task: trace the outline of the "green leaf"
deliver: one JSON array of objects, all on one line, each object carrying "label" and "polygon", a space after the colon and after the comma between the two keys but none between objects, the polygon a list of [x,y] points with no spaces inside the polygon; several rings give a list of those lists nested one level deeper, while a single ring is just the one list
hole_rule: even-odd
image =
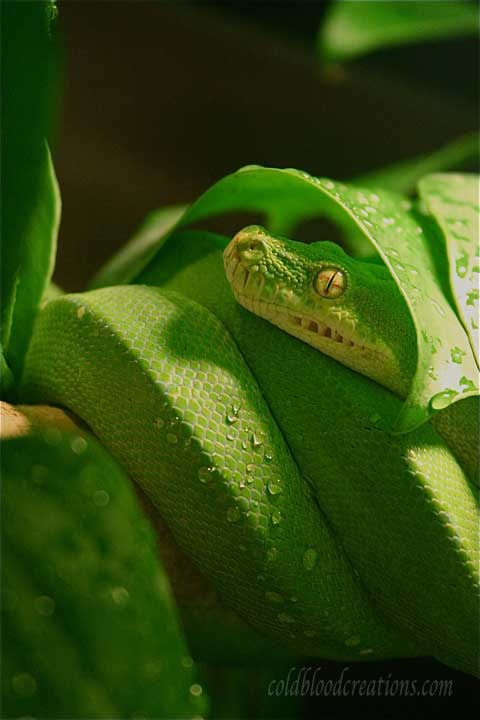
[{"label": "green leaf", "polygon": [[157,558],[153,533],[140,511],[129,482],[115,462],[93,440],[49,429],[44,434],[5,441],[2,446],[2,531],[2,682],[3,716],[91,718],[152,717],[190,717],[198,710],[191,693],[191,664],[177,621],[168,584]]},{"label": "green leaf", "polygon": [[410,2],[403,0],[383,0],[371,1],[344,0],[332,4],[319,32],[318,48],[321,58],[328,62],[342,62],[379,49],[454,36],[478,35],[478,7],[476,3],[471,3],[460,0],[456,2],[421,0],[417,2]]},{"label": "green leaf", "polygon": [[129,242],[122,248],[99,270],[90,283],[91,288],[124,284],[128,284],[132,278],[138,276],[164,242],[169,232],[175,225],[186,209],[185,204],[158,209],[150,213]]},{"label": "green leaf", "polygon": [[[449,274],[450,284],[458,314],[470,339],[472,349],[479,364],[479,293],[480,271],[479,226],[480,221],[479,210],[480,185],[478,175],[454,174],[434,174],[423,178],[419,184],[419,195],[427,212],[434,217],[445,238],[449,264]],[[463,355],[458,354],[456,362],[461,363]]]},{"label": "green leaf", "polygon": [[48,136],[56,98],[55,44],[52,35],[52,2],[7,2],[0,4],[2,57],[1,71],[2,103],[1,143],[2,147],[1,220],[2,252],[2,347],[7,358],[14,314],[13,307],[19,281],[20,267],[25,256],[24,238],[29,231],[44,175],[45,137]]},{"label": "green leaf", "polygon": [[6,355],[7,362],[17,378],[20,376],[26,351],[28,346],[36,315],[43,297],[47,289],[54,269],[58,230],[60,222],[61,206],[60,194],[49,150],[45,145],[43,155],[42,170],[36,203],[32,211],[29,226],[25,233],[21,244],[15,297],[13,301],[10,334],[7,338]]}]

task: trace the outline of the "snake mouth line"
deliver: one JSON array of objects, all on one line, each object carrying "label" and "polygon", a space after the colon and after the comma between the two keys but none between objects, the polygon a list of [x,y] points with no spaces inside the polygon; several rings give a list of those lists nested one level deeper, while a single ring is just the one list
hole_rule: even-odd
[{"label": "snake mouth line", "polygon": [[[235,252],[225,257],[225,267],[227,276],[238,302],[247,309],[272,322],[281,326],[290,333],[297,335],[309,342],[325,340],[359,350],[367,350],[366,346],[361,343],[357,342],[341,333],[336,329],[320,320],[300,315],[274,302],[274,300],[268,301],[260,298],[264,283],[263,275],[257,280],[257,273],[250,272]],[[253,281],[254,287],[250,293],[247,286],[249,280]]]}]

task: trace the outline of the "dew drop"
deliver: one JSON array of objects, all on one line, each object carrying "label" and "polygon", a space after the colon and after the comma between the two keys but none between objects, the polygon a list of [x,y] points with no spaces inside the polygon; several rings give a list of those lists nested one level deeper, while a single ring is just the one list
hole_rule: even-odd
[{"label": "dew drop", "polygon": [[100,507],[107,506],[110,500],[109,494],[104,490],[96,490],[93,495],[93,500],[94,504]]},{"label": "dew drop", "polygon": [[298,597],[294,595],[295,596],[291,596],[290,600],[293,604],[294,603],[298,602]]},{"label": "dew drop", "polygon": [[257,576],[257,580],[260,582],[265,582],[266,579],[264,575],[260,574],[258,575]]},{"label": "dew drop", "polygon": [[247,464],[246,467],[246,471],[249,475],[250,474],[255,470],[256,466],[255,464]]},{"label": "dew drop", "polygon": [[277,615],[278,620],[283,624],[290,624],[295,622],[294,618],[287,614],[282,612]]},{"label": "dew drop", "polygon": [[168,443],[173,444],[177,444],[178,440],[177,435],[173,433],[167,433],[166,438]]},{"label": "dew drop", "polygon": [[45,616],[50,616],[54,613],[55,607],[55,601],[51,597],[44,595],[35,598],[35,608],[38,614]]},{"label": "dew drop", "polygon": [[235,439],[233,434],[231,433],[227,433],[226,437],[229,441],[233,441]]},{"label": "dew drop", "polygon": [[226,419],[227,423],[231,425],[238,421],[238,418],[236,414],[229,414],[231,413],[227,414]]},{"label": "dew drop", "polygon": [[440,410],[445,408],[449,406],[454,398],[458,393],[451,389],[448,389],[433,396],[430,402],[432,409],[436,410]]},{"label": "dew drop", "polygon": [[462,376],[460,379],[459,383],[462,388],[462,392],[474,391],[478,390],[475,384],[472,380],[467,378],[466,376]]},{"label": "dew drop", "polygon": [[283,602],[283,598],[279,593],[272,591],[266,591],[265,594],[265,599],[269,602],[279,604]]},{"label": "dew drop", "polygon": [[453,362],[460,364],[462,363],[463,358],[466,354],[464,351],[457,347],[455,347],[451,349],[451,357]]},{"label": "dew drop", "polygon": [[187,669],[191,668],[193,665],[193,659],[189,656],[184,656],[181,661],[182,668],[183,667]]},{"label": "dew drop", "polygon": [[203,466],[198,471],[198,478],[202,484],[206,484],[214,479],[214,467],[208,466],[209,467]]},{"label": "dew drop", "polygon": [[282,486],[273,480],[268,483],[267,487],[270,494],[274,496],[280,494],[284,491],[283,490]]},{"label": "dew drop", "polygon": [[468,259],[464,256],[462,256],[457,259],[455,264],[456,270],[457,275],[461,278],[465,278],[467,274],[468,268]]},{"label": "dew drop", "polygon": [[197,697],[201,696],[203,692],[203,689],[201,685],[197,683],[195,683],[190,686],[190,692],[192,696]]},{"label": "dew drop", "polygon": [[359,644],[360,644],[361,639],[358,635],[354,635],[350,637],[345,641],[346,646],[353,647]]},{"label": "dew drop", "polygon": [[227,518],[228,522],[232,523],[237,521],[239,520],[241,515],[240,510],[236,507],[230,507],[227,511]]},{"label": "dew drop", "polygon": [[313,570],[316,564],[317,558],[317,552],[314,548],[310,548],[305,551],[303,558],[303,565],[306,570]]},{"label": "dew drop", "polygon": [[364,655],[372,654],[373,653],[373,649],[369,648],[367,648],[359,651],[359,654]]},{"label": "dew drop", "polygon": [[70,443],[72,451],[76,454],[79,455],[85,452],[88,446],[85,438],[81,436],[76,436],[72,438]]},{"label": "dew drop", "polygon": [[315,637],[316,634],[314,630],[311,630],[307,629],[304,631],[304,635],[309,638],[311,638]]},{"label": "dew drop", "polygon": [[264,458],[266,462],[270,463],[273,459],[273,455],[271,453],[265,452]]},{"label": "dew drop", "polygon": [[278,550],[274,547],[267,549],[267,551],[266,556],[268,561],[271,562],[275,561],[278,555]]},{"label": "dew drop", "polygon": [[162,428],[165,426],[165,422],[163,418],[156,418],[154,422],[155,427],[158,429]]},{"label": "dew drop", "polygon": [[12,679],[12,687],[15,693],[22,696],[26,697],[31,696],[36,692],[37,688],[37,683],[34,677],[29,673],[22,673],[15,675]]},{"label": "dew drop", "polygon": [[271,518],[273,526],[274,525],[279,525],[282,519],[282,515],[280,510],[275,510],[272,514]]},{"label": "dew drop", "polygon": [[129,591],[125,587],[121,586],[118,586],[113,588],[111,592],[112,598],[115,603],[119,605],[125,605],[129,601],[130,597]]},{"label": "dew drop", "polygon": [[253,433],[251,438],[252,446],[256,449],[260,447],[263,443],[262,439],[258,437],[255,433]]}]

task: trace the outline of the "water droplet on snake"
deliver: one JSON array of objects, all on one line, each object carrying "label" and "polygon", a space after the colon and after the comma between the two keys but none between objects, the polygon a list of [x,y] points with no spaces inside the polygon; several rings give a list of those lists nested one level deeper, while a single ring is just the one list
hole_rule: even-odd
[{"label": "water droplet on snake", "polygon": [[198,477],[201,483],[206,484],[214,479],[214,467],[210,466],[202,466],[198,471]]},{"label": "water droplet on snake", "polygon": [[14,676],[11,681],[13,690],[16,694],[26,697],[33,695],[37,689],[37,683],[34,677],[29,673],[21,673]]},{"label": "water droplet on snake", "polygon": [[353,647],[359,644],[360,644],[361,638],[357,635],[353,635],[348,638],[345,642],[346,646]]},{"label": "water droplet on snake", "polygon": [[76,454],[79,455],[86,451],[87,447],[88,447],[87,442],[85,438],[81,436],[76,436],[71,439],[70,443],[72,451]]},{"label": "water droplet on snake", "polygon": [[129,601],[130,597],[130,593],[125,587],[121,586],[113,587],[111,593],[114,602],[119,605],[124,605]]},{"label": "water droplet on snake", "polygon": [[259,448],[263,443],[262,439],[258,437],[259,436],[254,433],[253,432],[251,439],[253,448]]},{"label": "water droplet on snake", "polygon": [[239,520],[241,515],[240,510],[236,507],[230,507],[227,511],[227,520],[232,523],[237,521]]},{"label": "water droplet on snake", "polygon": [[277,616],[278,620],[283,624],[290,624],[295,622],[294,618],[291,617],[291,616],[286,613],[280,612]]},{"label": "water droplet on snake", "polygon": [[55,601],[51,597],[44,595],[35,598],[35,608],[38,614],[45,616],[51,616],[55,609]]},{"label": "water droplet on snake", "polygon": [[108,505],[110,500],[109,493],[104,490],[96,490],[93,495],[93,503],[99,507],[104,507]]},{"label": "water droplet on snake", "polygon": [[275,561],[278,555],[278,550],[274,547],[267,549],[267,551],[266,556],[268,561],[271,562]]},{"label": "water droplet on snake", "polygon": [[267,486],[268,490],[271,495],[275,495],[280,494],[284,491],[281,485],[274,481],[270,481]]},{"label": "water droplet on snake", "polygon": [[317,559],[317,552],[314,548],[309,548],[304,553],[302,562],[305,569],[310,571],[315,567]]}]

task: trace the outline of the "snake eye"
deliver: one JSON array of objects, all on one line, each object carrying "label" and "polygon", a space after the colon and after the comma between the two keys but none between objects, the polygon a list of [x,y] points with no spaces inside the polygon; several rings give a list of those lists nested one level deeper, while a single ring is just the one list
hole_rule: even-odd
[{"label": "snake eye", "polygon": [[346,276],[342,271],[336,268],[323,268],[316,276],[314,282],[314,288],[319,295],[326,298],[332,299],[341,295],[346,290]]}]

